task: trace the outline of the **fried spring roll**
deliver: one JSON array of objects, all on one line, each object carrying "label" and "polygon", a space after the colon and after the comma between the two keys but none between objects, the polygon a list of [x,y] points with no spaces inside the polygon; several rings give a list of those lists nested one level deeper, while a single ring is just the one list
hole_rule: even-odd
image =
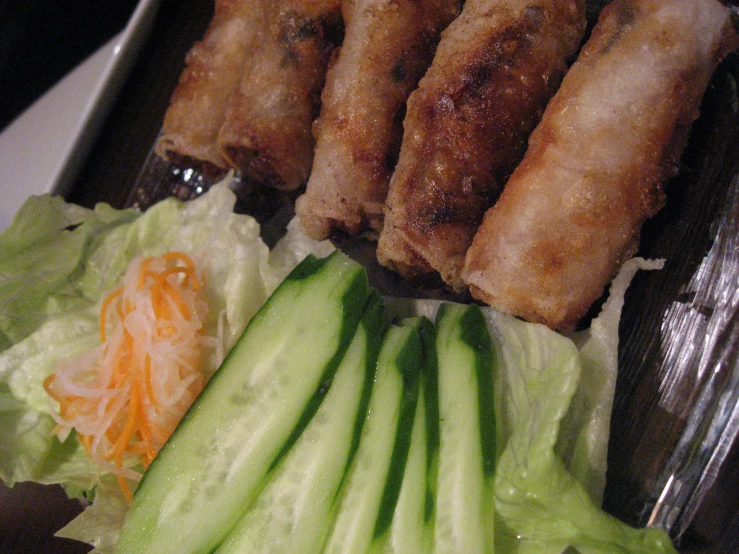
[{"label": "fried spring roll", "polygon": [[430,65],[441,31],[459,14],[460,0],[348,0],[341,3],[346,34],[336,61],[329,70],[322,96],[321,113],[313,128],[316,141],[314,163],[305,194],[296,202],[296,211],[300,215],[302,231],[316,239],[325,239],[335,227],[356,234],[368,228],[379,229],[390,176],[397,160],[402,132],[402,119],[407,98]]},{"label": "fried spring roll", "polygon": [[257,38],[260,27],[256,22],[263,18],[263,3],[250,0],[216,0],[214,15],[201,41],[197,42],[188,53],[185,68],[174,91],[163,121],[162,132],[155,146],[155,152],[164,159],[177,161],[185,165],[200,166],[213,174],[226,169],[228,165],[219,152],[216,140],[224,120],[227,104],[241,77],[243,65]]},{"label": "fried spring roll", "polygon": [[677,172],[677,165],[710,77],[723,56],[738,44],[727,10],[717,0],[617,0],[604,9],[591,37],[532,135],[526,157],[513,174],[497,204],[488,211],[467,255],[464,276],[473,296],[497,308],[556,329],[570,330],[586,312],[623,262],[636,252],[642,223],[657,212],[664,202],[663,182]]},{"label": "fried spring roll", "polygon": [[265,24],[266,32],[245,66],[241,79],[227,107],[224,124],[219,132],[218,143],[222,155],[247,178],[283,189],[292,190],[305,184],[311,168],[314,144],[311,127],[320,110],[320,94],[325,81],[327,66],[332,52],[341,40],[343,29],[339,0],[258,0],[271,5],[272,14]]},{"label": "fried spring roll", "polygon": [[507,178],[524,154],[528,138],[567,68],[566,61],[577,50],[586,27],[585,0],[467,0],[461,14],[444,32],[431,67],[409,99],[400,157],[389,187],[384,224],[377,249],[378,261],[409,278],[437,274],[456,291],[464,288],[461,276],[465,254],[486,210],[498,196]]}]

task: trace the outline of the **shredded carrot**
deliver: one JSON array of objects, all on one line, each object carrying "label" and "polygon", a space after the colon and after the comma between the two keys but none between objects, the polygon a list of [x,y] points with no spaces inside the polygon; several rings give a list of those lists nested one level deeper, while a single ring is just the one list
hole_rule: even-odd
[{"label": "shredded carrot", "polygon": [[92,351],[61,361],[44,383],[45,390],[59,405],[55,433],[62,435],[76,429],[80,442],[92,459],[115,474],[125,498],[132,499],[130,480],[140,480],[140,473],[130,469],[140,462],[144,469],[151,463],[205,383],[201,360],[205,332],[203,321],[207,314],[207,306],[202,297],[201,281],[192,258],[179,252],[171,252],[159,257],[137,258],[130,263],[121,286],[108,294],[101,303],[99,326],[100,346]]}]

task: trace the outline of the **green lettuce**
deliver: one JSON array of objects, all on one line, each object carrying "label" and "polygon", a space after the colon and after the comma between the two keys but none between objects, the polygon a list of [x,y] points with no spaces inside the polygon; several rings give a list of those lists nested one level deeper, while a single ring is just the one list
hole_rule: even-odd
[{"label": "green lettuce", "polygon": [[30,197],[16,215],[12,223],[0,236],[0,352],[32,333],[49,315],[89,304],[89,299],[78,286],[78,279],[83,269],[83,261],[95,247],[96,237],[136,218],[138,214],[129,210],[115,212],[108,209],[90,210],[66,203],[58,197],[46,196]]},{"label": "green lettuce", "polygon": [[[196,200],[185,203],[172,198],[159,203],[143,214],[132,210],[116,210],[102,203],[92,210],[75,206],[49,194],[29,198],[6,231],[0,234],[0,477],[8,485],[27,480],[48,484],[60,483],[79,494],[86,494],[101,482],[104,472],[91,462],[73,436],[62,443],[50,433],[55,424],[51,416],[52,407],[42,385],[59,359],[92,348],[99,343],[97,322],[101,297],[116,286],[133,257],[159,255],[174,249],[193,255],[206,278],[205,296],[211,308],[206,332],[214,337],[219,327],[223,330],[224,350],[229,348],[270,293],[275,279],[268,263],[269,251],[261,239],[259,225],[253,218],[233,213],[235,196],[224,181]],[[209,370],[213,372],[219,363],[218,352],[211,353]]]},{"label": "green lettuce", "polygon": [[58,532],[56,536],[82,542],[94,546],[92,554],[113,554],[115,550],[129,504],[123,495],[115,478],[109,474],[102,477],[95,491],[95,501],[79,515]]},{"label": "green lettuce", "polygon": [[584,331],[576,333],[571,337],[578,349],[582,364],[581,379],[567,414],[563,420],[556,450],[567,463],[568,470],[583,484],[596,504],[602,504],[606,478],[608,442],[612,410],[618,371],[619,324],[626,290],[637,271],[662,269],[665,260],[645,260],[641,258],[633,258],[625,263],[610,285],[610,294],[599,315],[591,323],[590,327]]},{"label": "green lettuce", "polygon": [[636,269],[659,267],[642,261],[631,261],[614,283],[608,303],[588,331],[571,339],[555,333],[543,326],[526,323],[493,310],[485,311],[495,341],[498,360],[495,376],[500,451],[495,484],[496,550],[511,554],[578,552],[585,554],[614,552],[648,554],[676,552],[667,534],[660,529],[634,529],[601,510],[611,409],[617,368],[618,326],[624,291]]}]

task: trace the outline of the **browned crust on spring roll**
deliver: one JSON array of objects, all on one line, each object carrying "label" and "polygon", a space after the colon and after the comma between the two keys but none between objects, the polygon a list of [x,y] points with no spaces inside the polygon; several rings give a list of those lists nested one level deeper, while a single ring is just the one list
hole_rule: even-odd
[{"label": "browned crust on spring roll", "polygon": [[273,13],[264,25],[266,31],[245,65],[243,74],[226,110],[225,121],[219,133],[218,143],[222,156],[247,178],[282,189],[295,190],[306,183],[311,168],[314,144],[311,127],[320,110],[320,96],[331,54],[341,39],[343,28],[339,1],[282,0],[274,2],[270,9]]},{"label": "browned crust on spring roll", "polygon": [[562,331],[572,329],[604,289],[621,264],[636,252],[641,224],[658,211],[664,202],[663,182],[677,171],[678,161],[712,73],[725,54],[738,45],[727,11],[717,0],[617,0],[604,9],[592,35],[532,135],[525,159],[512,175],[497,204],[488,211],[467,255],[464,276],[474,297],[502,310]]},{"label": "browned crust on spring roll", "polygon": [[228,102],[241,77],[243,65],[257,37],[259,26],[254,23],[264,17],[262,3],[249,0],[217,0],[213,17],[202,39],[193,46],[186,57],[186,66],[174,91],[163,121],[162,132],[155,146],[155,152],[164,159],[172,160],[187,166],[199,166],[212,174],[226,170],[228,166],[218,150],[216,139],[223,123]]},{"label": "browned crust on spring roll", "polygon": [[296,210],[301,219],[301,230],[316,239],[326,238],[335,227],[356,234],[370,228],[380,230],[382,222],[384,202],[391,173],[397,160],[402,133],[402,122],[406,100],[430,64],[441,32],[459,14],[460,0],[351,0],[341,3],[345,26],[345,36],[336,61],[329,70],[322,96],[321,113],[313,128],[317,143],[312,171],[304,195],[296,202]]},{"label": "browned crust on spring roll", "polygon": [[528,136],[538,122],[546,104],[558,86],[565,71],[567,58],[574,54],[582,38],[586,25],[584,0],[467,0],[460,16],[444,31],[433,64],[409,100],[400,158],[390,184],[386,207],[384,228],[380,236],[377,253],[379,262],[412,279],[430,273],[438,273],[444,282],[457,291],[465,288],[461,276],[465,254],[486,210],[496,199],[508,177],[525,152]]}]

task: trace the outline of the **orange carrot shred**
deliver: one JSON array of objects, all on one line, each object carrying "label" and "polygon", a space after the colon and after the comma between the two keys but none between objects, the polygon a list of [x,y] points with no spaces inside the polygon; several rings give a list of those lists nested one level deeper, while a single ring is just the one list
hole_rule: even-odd
[{"label": "orange carrot shred", "polygon": [[119,288],[114,291],[107,296],[102,305],[99,325],[100,331],[100,337],[101,343],[106,341],[106,337],[105,329],[107,318],[107,310],[110,304],[118,297],[123,294],[123,288]]},{"label": "orange carrot shred", "polygon": [[170,252],[165,255],[132,261],[120,286],[108,294],[101,303],[99,322],[100,346],[90,353],[63,360],[43,382],[44,389],[59,405],[55,434],[76,428],[80,442],[92,459],[115,474],[124,496],[130,501],[133,495],[129,481],[141,475],[132,469],[138,463],[147,468],[205,383],[200,360],[205,329],[203,323],[207,309],[201,297],[201,279],[191,258],[182,252]]}]

